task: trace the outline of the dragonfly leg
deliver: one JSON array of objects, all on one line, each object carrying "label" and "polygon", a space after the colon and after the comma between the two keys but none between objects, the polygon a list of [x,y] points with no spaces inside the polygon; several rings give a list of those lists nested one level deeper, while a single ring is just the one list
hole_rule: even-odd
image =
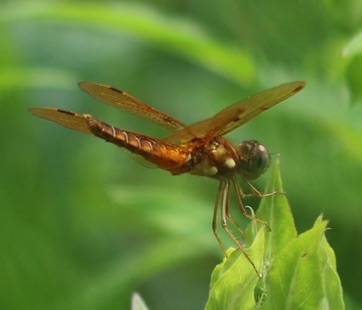
[{"label": "dragonfly leg", "polygon": [[[244,248],[240,242],[237,239],[232,231],[228,228],[227,222],[228,218],[233,220],[230,220],[238,229],[239,227],[234,220],[230,215],[229,208],[229,200],[230,182],[228,181],[224,181],[224,184],[221,189],[222,189],[221,196],[221,221],[222,227],[228,235],[230,238],[243,254],[252,266],[255,271],[260,278],[260,274],[256,267],[254,263],[246,252]],[[219,192],[218,195],[220,195]]]},{"label": "dragonfly leg", "polygon": [[[266,227],[268,231],[272,231],[268,223],[267,222],[260,219],[247,213],[242,199],[248,196],[243,193],[241,188],[236,178],[233,178],[232,180],[235,190],[238,201],[239,208],[244,217],[257,222],[260,223]],[[251,188],[254,193],[255,190],[255,194],[251,194],[251,196],[265,197],[264,196],[264,195],[269,196],[275,194],[275,193],[262,194],[253,186],[248,182],[249,186],[251,186]]]},{"label": "dragonfly leg", "polygon": [[217,231],[217,217],[219,206],[221,197],[222,199],[222,193],[223,193],[225,189],[226,183],[225,181],[220,181],[219,187],[217,193],[217,195],[214,208],[212,224],[212,229],[215,237],[225,257],[227,257],[227,255],[225,247]]}]

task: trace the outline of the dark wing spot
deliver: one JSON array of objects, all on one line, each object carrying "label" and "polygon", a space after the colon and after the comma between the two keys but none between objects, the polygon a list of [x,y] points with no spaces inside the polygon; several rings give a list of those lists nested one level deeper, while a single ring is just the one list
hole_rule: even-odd
[{"label": "dark wing spot", "polygon": [[304,84],[302,85],[301,85],[295,88],[293,92],[295,93],[300,91],[300,90],[304,88]]},{"label": "dark wing spot", "polygon": [[110,86],[109,89],[119,93],[121,94],[125,94],[123,93],[125,92],[112,86]]},{"label": "dark wing spot", "polygon": [[61,113],[66,114],[73,116],[75,115],[75,113],[70,111],[59,109],[56,110]]}]

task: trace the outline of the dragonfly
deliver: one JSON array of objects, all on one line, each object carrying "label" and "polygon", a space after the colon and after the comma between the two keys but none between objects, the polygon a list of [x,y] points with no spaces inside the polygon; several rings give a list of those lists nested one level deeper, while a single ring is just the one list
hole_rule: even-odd
[{"label": "dragonfly", "polygon": [[[102,102],[152,122],[172,132],[167,138],[160,139],[121,129],[101,121],[88,114],[81,114],[57,108],[34,107],[29,110],[35,116],[55,122],[67,128],[93,135],[127,150],[136,156],[151,164],[167,171],[174,175],[189,173],[193,175],[204,176],[215,179],[219,182],[212,219],[212,231],[223,253],[227,257],[226,249],[218,231],[218,221],[220,220],[222,228],[247,259],[258,274],[258,270],[244,247],[230,227],[233,227],[243,234],[245,233],[232,216],[230,208],[230,193],[233,188],[236,195],[239,210],[245,217],[269,227],[266,222],[248,213],[242,200],[249,196],[265,196],[249,182],[257,178],[267,170],[270,162],[270,155],[266,147],[255,140],[244,141],[238,144],[232,143],[223,136],[249,121],[259,114],[295,94],[304,88],[306,82],[300,81],[294,81],[261,92],[233,104],[227,107],[212,117],[188,126],[182,122],[150,106],[127,93],[112,86],[90,82],[78,82],[80,89]],[[250,188],[250,194],[244,193],[240,184],[239,179]]]}]

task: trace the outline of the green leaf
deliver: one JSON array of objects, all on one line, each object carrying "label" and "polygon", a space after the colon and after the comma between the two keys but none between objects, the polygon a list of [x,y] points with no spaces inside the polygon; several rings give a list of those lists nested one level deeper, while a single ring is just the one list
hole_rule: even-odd
[{"label": "green leaf", "polygon": [[319,258],[317,254],[320,241],[326,225],[326,223],[322,223],[305,233],[300,235],[298,239],[284,249],[275,259],[269,273],[269,293],[270,297],[265,304],[265,309],[275,309],[279,307],[286,309],[319,309],[319,308],[324,297],[322,283],[320,275],[321,271]]},{"label": "green leaf", "polygon": [[267,285],[268,297],[261,309],[344,309],[342,294],[342,290],[338,276],[336,272],[335,259],[333,251],[328,244],[324,235],[327,223],[319,216],[313,228],[302,234],[294,241],[286,247],[276,256],[268,275]]},{"label": "green leaf", "polygon": [[292,215],[288,201],[282,185],[280,169],[280,159],[278,155],[273,166],[272,166],[270,179],[266,187],[265,193],[271,193],[275,192],[275,194],[263,197],[256,215],[265,221],[269,224],[271,231],[266,236],[266,242],[265,247],[266,259],[272,260],[275,255],[290,242],[296,238],[297,233]]},{"label": "green leaf", "polygon": [[253,221],[247,229],[246,243],[244,247],[254,263],[262,272],[262,279],[258,278],[250,263],[240,251],[236,250],[215,269],[212,276],[209,298],[205,309],[338,309],[344,309],[341,284],[336,269],[336,262],[333,250],[328,244],[324,235],[327,224],[320,215],[312,229],[297,236],[290,208],[282,187],[279,158],[277,158],[272,170],[266,193],[277,192],[272,195],[267,195],[263,198],[256,216],[268,222],[271,229],[270,233],[263,226]]},{"label": "green leaf", "polygon": [[[259,279],[252,266],[245,256],[240,254],[239,248],[231,252],[230,248],[228,252],[232,254],[214,269],[211,279],[211,285],[209,298],[206,307],[207,310],[220,309],[230,310],[237,309],[253,309],[255,304],[254,297],[254,290]],[[248,253],[257,267],[261,266],[263,258],[263,251],[265,239],[265,232],[262,228],[258,233],[252,245],[248,250]]]}]

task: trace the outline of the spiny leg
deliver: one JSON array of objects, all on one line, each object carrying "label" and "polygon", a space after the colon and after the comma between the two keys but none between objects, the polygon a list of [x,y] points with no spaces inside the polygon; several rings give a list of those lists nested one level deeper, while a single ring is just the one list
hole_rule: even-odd
[{"label": "spiny leg", "polygon": [[[243,235],[245,235],[245,231],[239,227],[237,223],[235,221],[231,216],[229,210],[229,185],[228,181],[220,181],[214,208],[213,218],[212,225],[213,232],[225,257],[227,257],[226,250],[226,249],[217,231],[217,220],[218,210],[223,204],[223,200],[225,200],[227,204],[226,207],[227,211],[226,212],[227,216],[233,224],[240,232]],[[235,242],[236,241],[232,238],[234,242],[234,243],[238,243],[240,242]],[[227,196],[225,198],[224,196],[225,192]],[[222,226],[224,227],[223,223]]]},{"label": "spiny leg", "polygon": [[225,257],[227,257],[226,250],[224,245],[220,237],[217,232],[217,217],[220,201],[220,200],[225,189],[226,183],[225,181],[220,181],[217,193],[217,195],[215,203],[213,216],[212,225],[212,229],[216,239]]},{"label": "spiny leg", "polygon": [[278,193],[284,194],[283,192],[279,192],[275,191],[268,193],[262,193],[253,186],[250,182],[246,181],[245,182],[252,192],[252,194],[244,194],[243,192],[243,196],[244,198],[249,196],[264,197],[271,196]]},{"label": "spiny leg", "polygon": [[[241,244],[237,239],[230,229],[228,228],[227,223],[227,218],[231,218],[228,215],[229,195],[230,185],[230,181],[220,181],[224,183],[226,183],[222,186],[221,205],[221,223],[223,228],[228,235],[234,243],[240,250],[244,255],[246,258],[250,263],[257,274],[260,278],[260,274],[257,269],[254,263],[246,252],[242,245]],[[234,220],[232,220],[233,225],[234,223],[236,224]],[[219,192],[218,194],[218,199],[219,197]]]},{"label": "spiny leg", "polygon": [[[232,177],[232,182],[234,186],[236,194],[238,200],[239,208],[242,214],[247,218],[253,221],[260,223],[266,227],[270,232],[271,230],[271,229],[268,223],[254,216],[248,214],[244,206],[242,199],[248,196],[244,194],[235,176],[233,179]],[[248,181],[249,186],[253,189],[262,196],[264,195],[260,193],[260,192],[253,187]],[[271,194],[267,194],[267,196],[269,195],[273,195]],[[260,198],[259,194],[254,196],[259,196]]]},{"label": "spiny leg", "polygon": [[240,232],[243,237],[245,237],[245,230],[241,228],[232,216],[231,214],[230,207],[230,190],[227,190],[226,205],[225,212],[227,217],[237,230]]}]

